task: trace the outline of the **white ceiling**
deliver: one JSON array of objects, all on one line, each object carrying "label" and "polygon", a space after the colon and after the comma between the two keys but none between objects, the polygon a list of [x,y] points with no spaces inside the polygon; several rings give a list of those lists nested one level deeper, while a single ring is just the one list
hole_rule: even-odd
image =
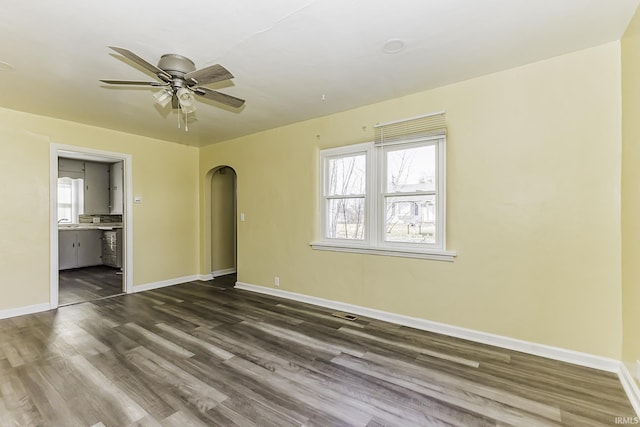
[{"label": "white ceiling", "polygon": [[[4,0],[0,20],[0,61],[11,65],[11,70],[0,70],[0,106],[99,126],[195,146],[204,145],[420,91],[620,39],[640,0],[247,0],[243,1],[89,0]],[[236,76],[233,80],[207,86],[247,100],[243,108],[237,111],[198,97],[196,117],[189,125],[189,132],[177,129],[178,115],[153,103],[152,94],[158,89],[145,87],[106,87],[98,79],[154,80],[153,76],[109,49],[109,45],[128,49],[155,65],[162,54],[177,53],[191,58],[199,68],[219,62]],[[396,54],[383,53],[383,47],[389,39],[403,39],[406,49]]]}]

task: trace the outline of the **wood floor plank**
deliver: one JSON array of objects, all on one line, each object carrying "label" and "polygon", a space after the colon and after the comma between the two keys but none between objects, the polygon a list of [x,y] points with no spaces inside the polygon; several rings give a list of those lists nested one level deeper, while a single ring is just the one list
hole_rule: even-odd
[{"label": "wood floor plank", "polygon": [[176,318],[198,326],[215,327],[225,323],[204,318],[193,312],[195,311],[187,307],[177,307],[167,304],[165,305],[155,305],[151,308],[155,310],[160,311]]},{"label": "wood floor plank", "polygon": [[404,374],[400,374],[395,370],[388,367],[380,367],[360,359],[346,355],[342,355],[335,358],[333,362],[341,365],[393,383],[425,395],[466,409],[473,412],[483,413],[501,423],[518,426],[557,426],[562,424],[514,408],[497,401],[478,396],[466,391],[459,391],[452,388],[447,388],[424,381],[418,380]]},{"label": "wood floor plank", "polygon": [[161,336],[134,323],[130,323],[124,324],[124,328],[134,332],[158,349],[162,352],[170,352],[178,356],[187,358],[192,356],[195,354],[169,340],[164,338]]},{"label": "wood floor plank", "polygon": [[168,325],[161,323],[156,325],[158,329],[166,332],[171,336],[188,344],[193,345],[201,349],[211,355],[222,360],[227,360],[235,355],[206,341]]},{"label": "wood floor plank", "polygon": [[73,304],[119,295],[123,293],[122,276],[119,269],[106,266],[91,266],[91,267],[63,270],[59,272],[59,305],[63,306]]},{"label": "wood floor plank", "polygon": [[194,427],[210,427],[210,425],[204,421],[190,413],[185,411],[178,411],[173,414],[167,417],[161,422],[164,427],[183,427],[187,426]]},{"label": "wood floor plank", "polygon": [[95,394],[98,394],[107,407],[115,408],[120,414],[119,418],[122,425],[132,423],[140,420],[149,414],[134,400],[127,394],[90,363],[82,355],[77,355],[72,358],[72,362],[79,373],[89,384],[89,388],[93,389]]},{"label": "wood floor plank", "polygon": [[329,343],[307,335],[303,333],[287,329],[271,324],[246,320],[241,323],[259,330],[263,332],[291,342],[292,345],[308,347],[319,352],[330,352],[334,354],[346,353],[358,356],[364,354],[353,346],[342,345]]},{"label": "wood floor plank", "polygon": [[[468,411],[450,404],[446,402],[431,398],[417,392],[361,372],[354,370],[329,362],[314,361],[313,368],[333,378],[340,378],[344,385],[343,393],[352,393],[356,396],[364,396],[368,399],[374,398],[402,411],[403,415],[407,420],[406,425],[451,425],[483,427],[496,425],[495,421],[481,414]],[[374,417],[378,423],[382,420]]]},{"label": "wood floor plank", "polygon": [[427,382],[431,385],[435,384],[448,390],[461,391],[479,396],[519,409],[547,418],[553,421],[561,421],[561,411],[556,406],[538,402],[522,396],[484,384],[480,384],[447,374],[434,369],[425,368],[417,364],[412,364],[395,359],[391,359],[374,353],[366,353],[363,357],[363,359],[377,363],[379,365],[386,366],[390,365],[401,371],[410,378],[412,382]]},{"label": "wood floor plank", "polygon": [[395,347],[413,351],[417,353],[439,358],[464,365],[476,368],[481,364],[477,361],[468,359],[469,358],[463,358],[440,352],[431,350],[427,348],[410,344],[399,342],[395,340],[379,337],[369,334],[365,332],[346,327],[342,327],[338,330],[341,332],[350,334],[360,338],[365,338],[369,340],[376,341],[387,344],[390,344]]},{"label": "wood floor plank", "polygon": [[125,355],[114,352],[109,352],[97,355],[90,358],[90,362],[115,384],[119,388],[139,405],[153,418],[157,420],[161,420],[175,413],[177,409],[171,406],[167,401],[162,398],[158,392],[162,388],[155,384],[146,381],[145,378],[135,366],[127,361]]},{"label": "wood floor plank", "polygon": [[10,363],[12,367],[22,366],[24,363],[23,359],[18,350],[9,342],[0,343],[0,350],[2,353],[4,358]]},{"label": "wood floor plank", "polygon": [[[80,423],[75,425],[93,425],[104,420],[112,424],[117,424],[118,420],[112,415],[108,408],[105,408],[100,401],[96,399],[92,389],[78,375],[70,361],[61,359],[39,366],[39,371],[45,384],[49,384],[55,391],[55,393],[47,393],[47,399],[57,394],[61,397],[57,404],[61,407],[60,414],[65,412],[80,420]],[[74,418],[65,419],[60,425],[74,425],[71,421]],[[54,407],[57,413],[59,408]]]},{"label": "wood floor plank", "polygon": [[127,359],[143,373],[153,378],[157,381],[167,384],[173,388],[189,402],[194,405],[203,412],[214,407],[219,403],[227,399],[227,396],[193,376],[149,350],[143,347],[138,347],[128,352]]},{"label": "wood floor plank", "polygon": [[[635,417],[617,375],[363,317],[350,321],[332,316],[330,309],[233,288],[234,275],[207,282],[191,282],[150,291],[64,306],[57,310],[0,321],[0,426],[128,426],[132,427],[237,425],[244,426],[447,426],[480,427],[511,425],[541,426],[550,425],[597,426],[615,425],[615,417]],[[97,292],[102,285],[75,278],[85,291]]]},{"label": "wood floor plank", "polygon": [[[248,408],[252,405],[261,405],[268,409],[284,424],[304,425],[309,419],[318,419],[323,415],[314,408],[301,405],[287,393],[280,392],[269,384],[257,378],[252,378],[242,375],[235,369],[223,363],[217,363],[213,366],[209,361],[198,358],[192,358],[188,364],[182,365],[186,371],[210,384],[229,396],[228,400],[221,404],[227,405],[231,401],[239,401]],[[328,422],[327,425],[335,424],[335,422]]]},{"label": "wood floor plank", "polygon": [[355,407],[345,404],[340,400],[337,401],[327,398],[324,390],[312,390],[304,385],[296,384],[286,378],[278,376],[272,372],[257,365],[239,358],[232,358],[223,362],[245,375],[256,379],[258,378],[267,379],[270,385],[282,393],[291,393],[296,396],[296,400],[300,399],[301,403],[313,406],[322,412],[337,418],[343,423],[350,425],[365,425],[370,421],[371,417],[368,413],[360,408]]},{"label": "wood floor plank", "polygon": [[[69,426],[84,425],[71,408],[67,407],[64,400],[60,395],[41,373],[37,363],[27,369],[19,369],[18,374],[21,380],[28,392],[41,417],[42,421],[41,425],[54,426],[62,425]],[[0,425],[10,425],[3,422]],[[0,413],[7,413],[1,409]]]},{"label": "wood floor plank", "polygon": [[35,405],[31,396],[20,379],[16,371],[11,373],[0,376],[0,396],[2,396],[3,406],[8,416],[6,420],[6,425],[27,426],[35,426],[42,423],[42,416]]}]

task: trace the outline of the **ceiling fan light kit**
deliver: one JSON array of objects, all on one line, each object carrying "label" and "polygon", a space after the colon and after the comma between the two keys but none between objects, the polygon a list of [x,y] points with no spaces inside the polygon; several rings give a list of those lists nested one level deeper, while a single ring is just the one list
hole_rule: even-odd
[{"label": "ceiling fan light kit", "polygon": [[172,92],[169,91],[165,89],[164,89],[152,95],[155,99],[156,103],[163,107],[165,107],[171,102],[172,96]]},{"label": "ceiling fan light kit", "polygon": [[[185,125],[187,120],[187,114],[192,113],[196,110],[195,95],[221,103],[234,108],[243,107],[245,100],[198,85],[204,85],[231,79],[235,77],[225,68],[217,64],[198,69],[190,59],[176,54],[166,54],[161,56],[157,66],[153,65],[129,50],[117,47],[109,47],[113,50],[139,65],[156,76],[160,81],[147,82],[118,80],[99,80],[104,83],[114,85],[144,85],[154,87],[162,87],[163,89],[153,95],[157,104],[165,107],[171,102],[173,109],[181,110],[185,115]],[[185,126],[185,130],[189,129]]]},{"label": "ceiling fan light kit", "polygon": [[193,93],[189,90],[185,88],[179,88],[176,93],[178,97],[179,104],[181,109],[187,113],[195,111],[196,107],[195,106],[194,97]]}]

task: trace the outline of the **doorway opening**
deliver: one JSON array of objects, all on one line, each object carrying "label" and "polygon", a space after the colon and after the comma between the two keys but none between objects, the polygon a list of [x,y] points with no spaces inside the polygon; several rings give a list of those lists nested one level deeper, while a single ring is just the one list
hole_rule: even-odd
[{"label": "doorway opening", "polygon": [[130,195],[131,181],[131,156],[124,154],[53,144],[50,153],[51,247],[50,308],[110,297],[130,292],[132,279],[131,264],[131,212],[132,204]]},{"label": "doorway opening", "polygon": [[210,228],[211,272],[212,278],[237,274],[237,195],[237,176],[235,170],[228,166],[221,166],[214,169],[211,175],[210,198],[210,209],[211,215]]}]

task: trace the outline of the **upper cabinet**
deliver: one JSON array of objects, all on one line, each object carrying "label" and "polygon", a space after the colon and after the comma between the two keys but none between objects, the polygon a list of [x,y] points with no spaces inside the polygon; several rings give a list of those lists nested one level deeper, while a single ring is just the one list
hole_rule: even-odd
[{"label": "upper cabinet", "polygon": [[123,214],[123,163],[121,162],[110,164],[110,214]]},{"label": "upper cabinet", "polygon": [[110,194],[109,190],[110,182],[110,165],[105,163],[84,162],[84,182],[85,186],[84,197],[84,214],[110,214]]},{"label": "upper cabinet", "polygon": [[58,177],[80,178],[84,178],[84,172],[85,162],[82,160],[71,159],[65,158],[59,158],[58,163]]},{"label": "upper cabinet", "polygon": [[[58,178],[71,178],[78,181],[77,186],[69,184],[64,189],[65,193],[61,194],[60,179],[58,187],[58,197],[64,199],[67,204],[77,204],[69,212],[65,212],[65,218],[74,219],[70,222],[77,222],[77,214],[97,215],[110,214],[123,214],[123,162],[105,163],[65,158],[58,158]],[[74,209],[76,213],[73,215]]]}]

